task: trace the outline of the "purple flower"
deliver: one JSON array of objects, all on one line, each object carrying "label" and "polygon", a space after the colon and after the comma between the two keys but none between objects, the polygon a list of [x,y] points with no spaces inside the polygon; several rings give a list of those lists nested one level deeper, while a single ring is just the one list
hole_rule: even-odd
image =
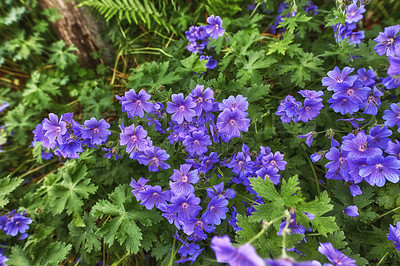
[{"label": "purple flower", "polygon": [[353,138],[344,140],[342,146],[342,150],[345,151],[349,152],[348,157],[349,158],[353,160],[354,159],[355,160],[363,158],[370,158],[377,155],[381,155],[383,151],[379,148],[375,148],[370,146],[369,142],[371,141],[364,132],[360,132]]},{"label": "purple flower", "polygon": [[250,120],[247,116],[247,113],[244,112],[237,109],[232,110],[226,109],[218,115],[217,122],[217,127],[220,133],[226,135],[229,140],[234,137],[240,137],[240,132],[242,131],[247,132],[250,125]]},{"label": "purple flower", "polygon": [[367,100],[365,103],[365,109],[363,113],[365,114],[376,115],[380,106],[381,106],[381,102],[380,97],[384,95],[378,88],[374,87],[373,92],[373,94],[370,94],[367,99]]},{"label": "purple flower", "polygon": [[346,83],[352,85],[357,78],[356,76],[348,76],[350,73],[354,71],[354,68],[346,67],[341,71],[336,65],[334,69],[334,70],[327,73],[328,77],[324,77],[322,80],[322,85],[328,87],[327,90],[331,91],[336,89],[337,84]]},{"label": "purple flower", "polygon": [[197,215],[202,208],[199,206],[200,202],[200,198],[197,197],[193,194],[189,194],[187,197],[181,194],[171,198],[171,202],[172,204],[168,207],[170,208],[172,212],[174,212],[178,214],[178,218],[183,221],[187,221],[197,216]]},{"label": "purple flower", "polygon": [[400,127],[400,108],[399,106],[400,102],[398,103],[392,103],[390,106],[390,110],[385,110],[384,112],[383,119],[386,120],[384,124],[389,127],[393,127],[393,126],[397,125],[399,133]]},{"label": "purple flower", "polygon": [[327,242],[328,243],[320,243],[320,245],[318,249],[319,252],[327,257],[329,261],[335,265],[357,266],[354,260],[348,257],[342,253],[338,250],[335,249],[332,244]]},{"label": "purple flower", "polygon": [[195,108],[194,106],[194,112],[195,110],[197,116],[201,115],[203,111],[206,113],[210,112],[213,110],[214,100],[214,91],[210,88],[207,87],[204,91],[204,85],[197,85],[192,92],[191,95],[196,104]]},{"label": "purple flower", "polygon": [[267,178],[275,185],[279,184],[280,180],[280,176],[278,173],[278,168],[270,166],[266,167],[268,168],[263,167],[256,171],[255,173],[256,175],[261,177],[264,181]]},{"label": "purple flower", "polygon": [[4,262],[8,261],[8,258],[4,255],[1,253],[0,254],[0,266],[5,266],[8,265]]},{"label": "purple flower", "polygon": [[219,104],[219,108],[222,112],[223,111],[226,109],[228,109],[232,111],[237,110],[244,112],[246,112],[248,108],[249,104],[246,97],[244,97],[241,95],[237,95],[236,97],[232,96],[229,96],[228,99],[225,99],[221,101],[223,102]]},{"label": "purple flower", "polygon": [[233,247],[231,243],[230,238],[226,235],[221,237],[215,236],[211,239],[211,248],[215,253],[217,261],[221,263],[228,263],[231,265],[243,265],[262,266],[266,265],[265,261],[257,254],[253,246],[249,244],[245,244],[241,246],[237,247]]},{"label": "purple flower", "polygon": [[145,185],[149,180],[142,177],[141,176],[137,182],[132,178],[131,177],[131,181],[130,185],[133,189],[132,192],[138,201],[140,200],[144,200],[145,198],[143,194],[144,191],[146,191],[146,188],[152,187],[149,185]]},{"label": "purple flower", "polygon": [[392,225],[390,225],[388,237],[388,241],[393,241],[394,246],[395,244],[396,249],[400,251],[400,222],[397,222],[396,227],[395,227]]},{"label": "purple flower", "polygon": [[311,147],[312,142],[316,136],[318,134],[314,131],[308,133],[303,135],[300,135],[297,137],[301,139],[306,138],[306,142],[307,146]]},{"label": "purple flower", "polygon": [[223,36],[225,30],[226,29],[222,28],[222,21],[220,17],[218,16],[214,17],[214,15],[211,15],[211,16],[207,18],[207,23],[209,24],[205,26],[205,31],[206,29],[207,34],[209,34],[211,38],[216,39],[219,37]]},{"label": "purple flower", "polygon": [[[292,212],[294,213],[290,212],[291,217],[289,220],[288,229],[291,229],[291,234],[303,234],[307,231],[306,230],[302,225],[296,223],[296,213]],[[287,221],[283,221],[281,224],[279,229],[277,233],[278,236],[282,236],[283,235],[283,231],[287,224]]]},{"label": "purple flower", "polygon": [[180,170],[174,169],[173,175],[169,178],[172,180],[177,182],[170,182],[170,187],[173,193],[177,195],[182,194],[186,196],[195,192],[194,188],[192,184],[196,184],[199,181],[198,170],[194,170],[190,171],[190,170],[192,166],[188,164],[184,164],[180,166]]},{"label": "purple flower", "polygon": [[[332,147],[328,153],[326,153],[325,157],[329,160],[331,160],[325,166],[328,170],[326,177],[329,179],[342,179],[342,176],[345,180],[346,179],[349,171],[349,166],[347,158],[347,153],[345,152],[340,152],[337,148],[333,147]],[[337,175],[340,174],[339,176]]]},{"label": "purple flower", "polygon": [[302,95],[304,98],[315,99],[319,101],[322,101],[321,97],[324,95],[323,91],[307,90],[300,90],[298,93]]},{"label": "purple flower", "polygon": [[209,156],[204,156],[201,162],[201,168],[198,170],[205,173],[214,168],[214,165],[218,162],[219,162],[218,154],[215,152],[211,152]]},{"label": "purple flower", "polygon": [[29,228],[29,223],[30,225],[33,221],[29,218],[24,216],[24,214],[22,215],[19,213],[15,213],[15,210],[11,212],[10,213],[7,218],[6,223],[3,229],[6,234],[8,235],[15,236],[19,233],[24,234]]},{"label": "purple flower", "polygon": [[4,111],[8,106],[9,108],[9,103],[5,102],[3,102],[0,106],[0,112]]},{"label": "purple flower", "polygon": [[182,143],[185,147],[186,145],[186,150],[189,154],[193,156],[196,154],[200,156],[207,152],[209,150],[205,147],[211,145],[212,143],[210,136],[201,131],[196,131],[191,134],[192,135],[187,135],[183,142]]},{"label": "purple flower", "polygon": [[390,140],[389,141],[387,144],[387,149],[385,151],[387,154],[395,156],[399,159],[400,157],[400,142],[397,140],[395,140],[395,143]]},{"label": "purple flower", "polygon": [[384,32],[380,32],[378,36],[373,40],[378,43],[374,48],[378,55],[382,56],[385,52],[387,56],[390,57],[398,55],[400,55],[400,36],[394,37],[399,33],[400,29],[400,25],[397,25],[393,26],[385,27]]},{"label": "purple flower", "polygon": [[147,131],[143,129],[144,128],[140,125],[135,128],[134,123],[130,126],[126,127],[124,127],[123,122],[120,126],[121,131],[120,136],[120,145],[127,145],[126,150],[127,153],[130,153],[135,150],[142,151],[144,151],[148,146],[148,144],[145,138],[147,137]]},{"label": "purple flower", "polygon": [[213,186],[213,188],[208,188],[206,189],[207,193],[207,197],[211,199],[214,198],[220,198],[233,199],[235,196],[235,192],[233,189],[227,188],[225,192],[224,191],[224,182],[222,182],[218,184]]},{"label": "purple flower", "polygon": [[382,155],[378,155],[367,159],[367,165],[360,167],[359,173],[372,187],[376,184],[379,188],[383,186],[387,180],[393,183],[397,183],[399,181],[400,171],[399,172],[400,166],[400,162],[393,156],[383,157]]},{"label": "purple flower", "polygon": [[357,70],[358,78],[368,87],[373,87],[377,79],[376,74],[373,69],[369,69],[367,70],[364,68],[360,68],[362,69]]},{"label": "purple flower", "polygon": [[396,57],[388,57],[390,65],[387,72],[390,77],[397,77],[397,79],[400,75],[400,58]]},{"label": "purple flower", "polygon": [[317,162],[324,157],[325,152],[317,152],[319,153],[315,153],[311,155],[310,156],[310,160],[311,158],[312,162],[316,163]]},{"label": "purple flower", "polygon": [[361,195],[362,193],[362,192],[361,188],[357,185],[353,183],[351,183],[350,188],[351,195],[354,197],[358,195]]},{"label": "purple flower", "polygon": [[184,95],[181,93],[177,94],[172,94],[171,98],[173,102],[167,102],[167,107],[166,112],[170,114],[173,114],[171,118],[171,120],[177,122],[175,123],[182,124],[184,120],[184,118],[187,122],[191,122],[194,116],[195,117],[196,116],[196,112],[192,109],[196,107],[196,104],[191,96],[187,96],[184,100]]},{"label": "purple flower", "polygon": [[157,172],[159,171],[159,167],[162,169],[166,169],[170,168],[170,165],[164,162],[164,161],[168,160],[170,156],[168,155],[166,151],[158,147],[156,147],[152,146],[145,150],[139,155],[137,159],[140,163],[145,165],[149,165],[149,171],[153,172]]},{"label": "purple flower", "polygon": [[281,116],[281,121],[284,123],[290,123],[292,119],[296,116],[298,111],[302,104],[301,102],[296,101],[296,100],[293,96],[289,95],[287,96],[286,96],[284,100],[281,101],[277,111],[275,115]]},{"label": "purple flower", "polygon": [[347,23],[356,23],[360,21],[363,17],[362,13],[366,12],[364,5],[360,5],[360,7],[357,6],[357,3],[353,3],[348,6],[345,14]]},{"label": "purple flower", "polygon": [[276,167],[280,170],[285,170],[285,165],[286,167],[287,162],[283,160],[284,158],[284,154],[283,154],[278,151],[274,153],[271,152],[266,155],[262,157],[261,161],[263,164],[268,164],[274,167]]},{"label": "purple flower", "polygon": [[226,207],[229,203],[228,200],[222,197],[220,198],[216,197],[212,198],[208,206],[208,210],[204,213],[202,217],[207,224],[215,225],[219,225],[221,222],[221,218],[222,220],[226,219],[226,213],[229,209]]},{"label": "purple flower", "polygon": [[141,119],[144,115],[144,110],[148,113],[152,113],[154,104],[147,101],[152,97],[143,89],[141,89],[137,95],[135,91],[136,90],[132,89],[127,92],[125,92],[125,96],[121,97],[117,96],[116,97],[120,102],[122,106],[122,110],[127,113],[129,118],[133,118],[138,115]]},{"label": "purple flower", "polygon": [[357,112],[359,110],[359,106],[360,104],[351,100],[351,98],[346,96],[340,96],[338,97],[332,98],[327,101],[328,103],[332,103],[331,104],[329,107],[333,109],[336,113],[340,112],[343,115],[347,113],[352,114],[355,112]]},{"label": "purple flower", "polygon": [[359,216],[358,209],[358,207],[354,205],[350,205],[352,206],[348,206],[343,212],[347,215],[351,217],[355,217]]},{"label": "purple flower", "polygon": [[71,137],[64,141],[63,142],[59,147],[59,148],[54,151],[54,154],[58,156],[63,156],[64,158],[68,158],[75,159],[79,158],[79,153],[84,151],[82,144],[79,140],[76,140]]},{"label": "purple flower", "polygon": [[304,106],[299,109],[296,116],[295,123],[299,120],[305,122],[312,120],[318,116],[321,109],[322,109],[323,105],[319,100],[312,98],[306,98],[304,102]]},{"label": "purple flower", "polygon": [[109,135],[111,135],[111,131],[107,129],[110,128],[110,124],[108,123],[103,119],[101,119],[98,123],[96,119],[97,118],[92,117],[90,120],[86,120],[83,124],[87,127],[86,128],[81,130],[82,137],[85,141],[86,139],[90,140],[90,144],[93,145],[104,144],[107,140]]},{"label": "purple flower", "polygon": [[[63,121],[62,116],[58,121],[58,116],[52,113],[49,114],[49,119],[45,118],[43,124],[43,128],[46,132],[45,131],[44,137],[48,139],[50,143],[54,143],[57,138],[58,143],[62,143],[62,137],[67,131],[67,125],[65,121]],[[50,149],[50,147],[46,147],[44,148]]]},{"label": "purple flower", "polygon": [[140,196],[142,200],[141,205],[145,206],[147,210],[151,210],[155,206],[160,209],[163,206],[167,205],[167,201],[170,201],[171,197],[171,194],[169,190],[165,191],[162,191],[160,186],[156,185],[158,186],[151,187],[153,186],[147,186],[144,191],[140,192]]},{"label": "purple flower", "polygon": [[196,251],[196,250],[200,249],[199,245],[192,243],[185,243],[178,251],[178,253],[185,257],[188,255],[193,255]]},{"label": "purple flower", "polygon": [[104,159],[105,158],[111,159],[114,154],[115,158],[115,160],[119,160],[118,159],[123,157],[119,155],[117,153],[117,148],[102,148],[103,151],[107,151],[108,152],[104,155]]},{"label": "purple flower", "polygon": [[365,88],[364,83],[359,80],[355,80],[353,84],[343,83],[337,85],[336,87],[335,94],[331,97],[334,98],[347,97],[352,101],[361,105],[362,104],[366,101],[370,93],[371,89],[372,88],[366,87]]},{"label": "purple flower", "polygon": [[383,126],[377,125],[370,129],[369,134],[371,137],[370,146],[373,147],[378,147],[382,149],[386,149],[387,148],[387,144],[389,140],[389,138],[388,137],[392,135],[392,131],[387,128],[389,127],[385,126]]}]

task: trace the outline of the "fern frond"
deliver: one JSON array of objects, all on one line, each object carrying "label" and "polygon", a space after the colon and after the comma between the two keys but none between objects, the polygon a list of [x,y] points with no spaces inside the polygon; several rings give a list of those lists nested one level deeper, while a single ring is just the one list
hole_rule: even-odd
[{"label": "fern frond", "polygon": [[93,8],[97,10],[100,14],[104,16],[107,21],[117,16],[119,20],[127,20],[131,24],[133,23],[137,25],[143,22],[150,30],[152,22],[156,22],[157,24],[162,26],[169,32],[175,30],[168,21],[165,15],[159,12],[157,8],[151,0],[84,0],[79,6],[85,5]]}]

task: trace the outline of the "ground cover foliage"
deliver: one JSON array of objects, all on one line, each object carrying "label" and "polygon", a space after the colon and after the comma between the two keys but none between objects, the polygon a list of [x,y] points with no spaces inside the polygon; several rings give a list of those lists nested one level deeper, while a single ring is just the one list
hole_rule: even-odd
[{"label": "ground cover foliage", "polygon": [[399,265],[400,218],[399,183],[400,169],[399,137],[400,37],[400,4],[396,1],[293,1],[242,1],[232,0],[200,1],[187,5],[186,1],[146,0],[81,0],[79,5],[88,7],[105,25],[103,35],[115,49],[114,66],[99,64],[91,69],[80,66],[74,46],[67,46],[53,34],[50,24],[61,17],[55,9],[40,10],[35,0],[18,1],[4,0],[0,7],[0,118],[0,208],[0,265],[171,265],[175,264],[216,265],[220,263],[251,265],[316,265],[327,263],[335,265]]}]

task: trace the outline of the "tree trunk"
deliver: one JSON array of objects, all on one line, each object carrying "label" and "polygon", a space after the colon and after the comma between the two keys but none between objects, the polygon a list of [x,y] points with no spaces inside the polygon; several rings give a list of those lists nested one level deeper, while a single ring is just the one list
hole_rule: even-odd
[{"label": "tree trunk", "polygon": [[62,18],[53,23],[53,27],[60,39],[64,40],[67,45],[73,44],[78,50],[79,61],[83,66],[90,67],[95,67],[100,61],[93,58],[91,54],[92,52],[102,50],[103,52],[103,62],[108,65],[112,64],[112,50],[109,44],[108,44],[101,39],[100,34],[101,25],[95,19],[92,14],[89,13],[87,8],[81,7],[76,9],[76,3],[72,0],[71,1],[65,0],[37,0],[42,9],[51,8],[57,8]]}]

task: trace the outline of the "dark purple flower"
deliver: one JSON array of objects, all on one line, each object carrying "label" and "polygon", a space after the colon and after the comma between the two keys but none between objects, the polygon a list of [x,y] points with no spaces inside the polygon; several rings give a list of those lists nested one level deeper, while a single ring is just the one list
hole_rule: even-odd
[{"label": "dark purple flower", "polygon": [[90,120],[86,120],[83,124],[87,127],[86,128],[81,130],[82,137],[84,140],[89,139],[92,146],[93,145],[104,144],[107,140],[109,135],[111,135],[111,131],[107,129],[110,128],[110,124],[108,123],[103,119],[101,119],[98,123],[96,119],[97,118],[92,117]]},{"label": "dark purple flower", "polygon": [[138,162],[145,165],[149,165],[149,171],[153,172],[157,172],[159,171],[159,167],[162,169],[166,169],[170,168],[170,165],[164,162],[164,161],[168,160],[170,156],[168,155],[166,151],[158,147],[156,147],[152,146],[142,152],[137,158]]},{"label": "dark purple flower", "polygon": [[[163,206],[167,205],[167,201],[170,201],[171,197],[171,193],[169,190],[165,191],[162,191],[160,186],[156,185],[158,186],[151,187],[153,186],[145,186],[145,190],[141,192],[140,191],[140,195],[141,201],[142,199],[141,205],[145,206],[147,210],[151,210],[155,206],[160,209],[162,205]],[[144,182],[142,181],[143,186],[146,181]]]},{"label": "dark purple flower", "polygon": [[398,55],[400,55],[400,36],[394,37],[399,33],[400,29],[400,25],[397,25],[393,26],[385,27],[384,32],[380,32],[378,36],[373,40],[378,43],[374,48],[378,55],[382,56],[385,52],[387,56],[390,57]]},{"label": "dark purple flower", "polygon": [[193,194],[189,194],[187,197],[181,194],[171,198],[171,205],[168,207],[172,210],[170,211],[177,213],[179,219],[183,221],[187,221],[197,216],[197,215],[202,208],[199,206],[200,202],[200,198],[197,197]]},{"label": "dark purple flower", "polygon": [[228,200],[222,197],[220,198],[215,197],[213,198],[212,198],[208,206],[208,210],[204,213],[202,217],[207,224],[214,225],[218,225],[222,222],[220,221],[226,219],[226,213],[229,209],[226,207],[229,203]]},{"label": "dark purple flower", "polygon": [[337,266],[341,265],[345,266],[357,266],[354,260],[348,257],[339,251],[340,250],[335,249],[331,243],[327,242],[328,243],[320,243],[320,245],[318,249],[319,252],[327,257],[330,262]]},{"label": "dark purple flower", "polygon": [[261,158],[261,163],[262,161],[263,165],[268,164],[274,167],[276,167],[280,170],[285,170],[285,167],[287,163],[288,162],[284,161],[284,154],[283,154],[278,151],[274,153],[271,152]]},{"label": "dark purple flower", "polygon": [[111,159],[114,154],[115,161],[116,160],[120,158],[122,158],[122,156],[118,155],[117,152],[117,148],[102,148],[103,151],[107,151],[108,152],[104,155],[104,159],[105,158]]},{"label": "dark purple flower", "polygon": [[397,222],[396,227],[395,227],[392,225],[390,225],[388,237],[388,241],[393,241],[393,243],[398,251],[400,251],[400,222]]},{"label": "dark purple flower", "polygon": [[79,140],[76,140],[71,137],[64,141],[62,143],[59,147],[59,148],[54,151],[54,154],[58,156],[63,156],[64,158],[68,158],[75,159],[79,158],[79,153],[84,151],[82,144]]},{"label": "dark purple flower", "polygon": [[211,145],[212,143],[210,136],[201,131],[196,131],[191,134],[192,135],[187,135],[183,142],[182,143],[185,147],[186,145],[186,150],[191,156],[196,155],[200,156],[207,152],[209,150],[205,147]]},{"label": "dark purple flower", "polygon": [[351,217],[355,217],[359,216],[358,209],[358,207],[354,205],[350,205],[352,206],[348,206],[343,212],[347,215]]},{"label": "dark purple flower", "polygon": [[256,175],[261,177],[264,181],[267,177],[274,185],[276,185],[280,183],[280,176],[278,173],[278,168],[271,166],[266,167],[268,168],[263,167],[256,171],[255,173]]},{"label": "dark purple flower", "polygon": [[218,154],[215,152],[211,152],[209,156],[204,156],[201,162],[201,168],[198,170],[205,173],[214,168],[214,165],[218,162],[219,162]]},{"label": "dark purple flower", "polygon": [[217,261],[221,263],[228,263],[231,265],[242,265],[263,266],[267,263],[257,254],[254,248],[251,244],[245,244],[241,246],[237,247],[233,247],[231,243],[230,238],[226,235],[221,237],[215,236],[211,239],[211,248],[215,253]]},{"label": "dark purple flower", "polygon": [[290,213],[291,217],[289,220],[289,224],[287,225],[287,222],[286,220],[282,222],[277,233],[278,236],[282,236],[283,234],[283,233],[284,228],[285,230],[286,224],[288,229],[290,229],[290,233],[293,234],[303,234],[307,231],[306,230],[302,225],[298,224],[297,225],[296,217],[296,213],[294,212],[292,212]]},{"label": "dark purple flower", "polygon": [[232,110],[226,109],[218,115],[217,122],[217,127],[220,133],[226,135],[228,139],[235,137],[240,137],[240,131],[247,132],[250,125],[250,120],[247,116],[247,113],[244,112],[237,109]]},{"label": "dark purple flower", "polygon": [[177,182],[170,182],[170,187],[172,191],[175,195],[182,194],[186,196],[190,194],[194,193],[195,190],[192,184],[196,184],[199,181],[198,170],[194,170],[190,171],[190,170],[192,166],[188,164],[184,164],[180,166],[180,170],[174,169],[173,175],[169,178],[172,180]]},{"label": "dark purple flower", "polygon": [[336,65],[334,69],[334,70],[330,71],[327,73],[328,77],[324,77],[322,80],[322,85],[328,87],[327,90],[331,91],[336,89],[337,84],[343,83],[345,82],[351,85],[352,85],[357,78],[356,76],[348,76],[350,73],[354,71],[354,68],[346,67],[341,71]]},{"label": "dark purple flower", "polygon": [[370,146],[373,147],[378,147],[382,149],[386,149],[387,148],[387,144],[389,140],[389,138],[388,137],[392,135],[392,131],[387,128],[389,127],[385,126],[377,125],[370,129],[369,134],[371,137]]},{"label": "dark purple flower", "polygon": [[134,124],[130,125],[132,126],[125,127],[122,122],[120,126],[121,131],[120,136],[120,145],[127,145],[126,150],[127,153],[131,153],[133,151],[143,151],[148,147],[147,142],[145,138],[147,137],[147,131],[143,129],[144,128],[140,125],[139,125],[135,128]]},{"label": "dark purple flower", "polygon": [[380,106],[381,106],[381,102],[380,97],[384,95],[378,88],[374,87],[373,91],[374,92],[370,94],[364,104],[365,104],[365,109],[363,113],[365,114],[376,115]]},{"label": "dark purple flower", "polygon": [[214,15],[211,15],[211,16],[207,18],[207,23],[209,24],[205,26],[205,31],[206,29],[207,34],[209,34],[211,38],[216,39],[219,37],[223,36],[225,30],[226,29],[222,28],[222,21],[220,17],[218,16],[214,17]]},{"label": "dark purple flower", "polygon": [[192,109],[196,107],[196,104],[191,96],[187,96],[184,100],[184,96],[182,92],[178,94],[172,94],[171,98],[173,102],[167,102],[167,107],[166,112],[170,114],[173,114],[171,118],[171,120],[177,122],[178,124],[182,124],[185,119],[187,122],[191,122],[194,116],[195,117],[196,116],[196,112]]},{"label": "dark purple flower", "polygon": [[383,186],[387,180],[393,183],[397,183],[399,181],[400,171],[399,172],[400,166],[400,161],[396,159],[397,158],[393,156],[383,157],[382,155],[378,155],[367,159],[367,165],[360,167],[359,173],[372,187],[376,184],[379,188]]},{"label": "dark purple flower", "polygon": [[127,92],[125,92],[125,96],[123,97],[116,96],[117,99],[119,99],[122,106],[123,111],[127,113],[129,118],[133,118],[138,115],[141,119],[144,115],[144,110],[148,113],[152,113],[154,104],[147,101],[152,97],[143,89],[141,89],[137,95],[135,91],[136,90],[132,89]]}]

